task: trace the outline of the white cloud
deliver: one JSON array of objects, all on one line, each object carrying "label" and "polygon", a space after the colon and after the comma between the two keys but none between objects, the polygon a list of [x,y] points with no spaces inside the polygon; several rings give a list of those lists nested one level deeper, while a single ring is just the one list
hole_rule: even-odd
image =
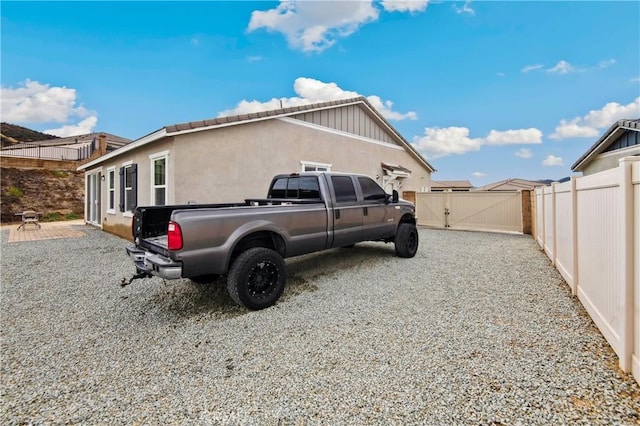
[{"label": "white cloud", "polygon": [[472,173],[472,176],[477,177],[486,177],[488,173],[480,172],[477,171]]},{"label": "white cloud", "polygon": [[631,118],[636,118],[640,116],[640,96],[632,102],[626,105],[621,105],[615,102],[607,103],[604,107],[599,110],[592,110],[582,117],[577,117],[571,120],[562,119],[556,128],[554,133],[550,135],[550,139],[556,139],[596,137],[600,134],[601,129],[611,126],[616,121],[620,119]]},{"label": "white cloud", "polygon": [[547,72],[551,73],[562,74],[567,74],[576,71],[575,67],[574,67],[569,63],[563,60],[560,60],[554,67],[547,70]]},{"label": "white cloud", "polygon": [[562,166],[564,165],[564,161],[562,157],[558,157],[553,155],[548,155],[544,160],[541,165],[548,166]]},{"label": "white cloud", "polygon": [[262,56],[256,55],[255,56],[251,56],[247,57],[247,61],[250,62],[257,62],[263,60]]},{"label": "white cloud", "polygon": [[382,0],[381,4],[386,11],[391,12],[408,12],[412,13],[417,12],[421,12],[425,11],[428,5],[429,0]]},{"label": "white cloud", "polygon": [[454,6],[455,9],[457,14],[467,13],[471,15],[475,15],[475,13],[474,9],[470,6],[472,1],[470,0],[466,0],[463,6],[459,8],[455,3]]},{"label": "white cloud", "polygon": [[537,144],[542,143],[542,132],[535,128],[531,128],[527,129],[523,129],[502,131],[491,130],[485,139],[487,144],[492,145],[528,144]]},{"label": "white cloud", "polygon": [[45,130],[46,133],[61,136],[71,136],[90,132],[97,122],[96,114],[81,105],[77,106],[77,95],[75,89],[64,87],[52,87],[48,84],[44,84],[37,81],[26,80],[18,88],[8,87],[2,87],[0,93],[2,117],[3,121],[15,123],[65,123],[78,118],[83,119],[80,123],[73,125],[66,125],[58,129]]},{"label": "white cloud", "polygon": [[[219,116],[226,116],[252,113],[274,109],[285,108],[329,101],[353,98],[361,96],[358,92],[342,90],[335,82],[327,83],[310,78],[300,77],[295,80],[294,85],[294,90],[298,96],[289,98],[273,98],[267,102],[241,100],[235,108],[220,112]],[[392,109],[393,105],[392,101],[384,101],[378,96],[373,95],[366,97],[373,107],[387,119],[397,121],[407,119],[413,120],[417,119],[417,114],[412,111],[404,113],[397,112]]]},{"label": "white cloud", "polygon": [[469,138],[469,129],[464,127],[457,127],[439,128],[425,128],[425,136],[414,138],[413,146],[421,152],[428,158],[437,158],[446,156],[452,154],[463,154],[470,151],[478,151],[484,142],[481,138]]},{"label": "white cloud", "polygon": [[248,27],[249,32],[261,29],[283,33],[292,48],[308,52],[320,52],[333,45],[338,38],[346,37],[353,33],[361,26],[369,22],[377,20],[379,15],[379,10],[374,6],[372,1],[344,1],[340,2],[312,1],[282,0],[277,8],[265,11],[253,11]]},{"label": "white cloud", "polygon": [[501,77],[505,77],[506,74],[502,72],[497,72],[496,74],[497,76],[503,78]]},{"label": "white cloud", "polygon": [[531,150],[526,148],[521,148],[514,154],[518,157],[524,159],[529,159],[533,157],[533,154]]},{"label": "white cloud", "polygon": [[64,87],[51,87],[47,84],[42,84],[36,81],[26,80],[22,87],[12,88],[1,87],[1,98],[2,120],[8,122],[29,123],[66,122],[70,116],[86,116],[89,112],[82,106],[76,107],[76,90]]},{"label": "white cloud", "polygon": [[636,77],[634,78],[633,78],[630,80],[631,82],[636,83],[640,82],[640,77]]},{"label": "white cloud", "polygon": [[526,74],[527,73],[540,69],[542,69],[544,66],[541,64],[535,64],[531,65],[528,65],[522,68],[521,72]]},{"label": "white cloud", "polygon": [[600,62],[599,61],[598,67],[601,68],[606,68],[616,63],[616,60],[614,59],[610,59],[608,60],[604,60]]},{"label": "white cloud", "polygon": [[75,125],[65,125],[59,128],[45,130],[44,133],[45,133],[61,137],[67,137],[91,133],[93,129],[96,125],[98,120],[96,116],[91,116],[84,119]]},{"label": "white cloud", "polygon": [[485,138],[471,138],[469,135],[469,129],[465,127],[450,127],[448,128],[425,128],[425,135],[421,137],[415,137],[413,145],[428,158],[437,158],[446,156],[452,154],[463,154],[470,151],[477,151],[484,145],[542,144],[542,132],[534,128],[501,131],[491,130]]}]

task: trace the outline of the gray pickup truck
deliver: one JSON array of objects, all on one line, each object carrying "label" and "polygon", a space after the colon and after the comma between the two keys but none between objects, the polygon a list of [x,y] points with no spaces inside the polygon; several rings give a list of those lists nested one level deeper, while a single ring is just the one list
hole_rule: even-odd
[{"label": "gray pickup truck", "polygon": [[284,258],[340,247],[350,247],[359,242],[370,241],[394,242],[396,254],[401,257],[413,257],[418,249],[418,233],[416,227],[415,208],[412,203],[399,199],[396,190],[390,196],[371,177],[355,174],[310,172],[274,176],[266,199],[248,199],[243,203],[136,207],[132,225],[134,245],[126,248],[128,254],[135,263],[136,273],[132,278],[121,282],[123,286],[138,278],[156,276],[166,279],[189,278],[197,282],[206,282],[219,275],[227,275],[227,288],[232,299],[238,304],[251,309],[262,309],[275,304],[284,289],[286,278]]}]

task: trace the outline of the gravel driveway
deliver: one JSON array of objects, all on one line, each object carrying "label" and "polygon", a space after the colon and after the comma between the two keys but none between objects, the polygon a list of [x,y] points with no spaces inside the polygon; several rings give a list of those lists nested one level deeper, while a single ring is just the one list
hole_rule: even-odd
[{"label": "gravel driveway", "polygon": [[166,424],[294,424],[317,423],[344,424],[639,424],[640,390],[633,378],[617,369],[617,358],[566,284],[529,236],[420,229],[421,247],[415,259],[395,258],[392,244],[370,243],[287,260],[289,278],[284,297],[272,308],[252,313],[232,305],[222,281],[202,286],[186,280],[167,282],[157,279],[137,281],[122,290],[117,282],[134,271],[123,249],[127,242],[91,227],[79,226],[85,237],[7,244],[8,231],[2,231],[1,262],[1,337],[1,424]]}]

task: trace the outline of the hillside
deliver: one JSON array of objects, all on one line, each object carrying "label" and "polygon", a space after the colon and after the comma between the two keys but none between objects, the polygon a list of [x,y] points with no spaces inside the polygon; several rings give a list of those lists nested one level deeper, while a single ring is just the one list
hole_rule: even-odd
[{"label": "hillside", "polygon": [[[84,209],[84,173],[66,170],[47,170],[31,168],[21,168],[7,167],[3,165],[0,171],[0,219],[3,223],[14,222],[20,218],[14,214],[29,209],[43,212],[46,220],[53,220],[60,218],[82,217]],[[22,142],[34,142],[54,139],[58,137],[39,132],[20,126],[7,123],[1,123],[1,133],[2,147],[8,146]]]},{"label": "hillside", "polygon": [[21,126],[3,122],[4,123],[0,123],[0,132],[1,146],[4,147],[23,142],[35,142],[45,140],[57,139],[59,137],[35,131]]}]

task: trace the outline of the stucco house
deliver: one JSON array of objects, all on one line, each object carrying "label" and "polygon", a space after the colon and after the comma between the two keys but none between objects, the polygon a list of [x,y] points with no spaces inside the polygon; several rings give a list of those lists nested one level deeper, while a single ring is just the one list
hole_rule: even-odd
[{"label": "stucco house", "polygon": [[539,186],[543,186],[546,184],[544,182],[515,178],[511,178],[485,185],[474,189],[476,191],[492,191],[496,192],[501,191],[519,191],[526,190],[524,191],[532,190]]},{"label": "stucco house", "polygon": [[640,119],[622,119],[614,123],[595,143],[595,144],[572,165],[573,172],[581,172],[585,175],[594,174],[609,169],[618,167],[618,159],[629,156],[640,156]]},{"label": "stucco house", "polygon": [[362,173],[373,177],[387,191],[428,191],[434,169],[400,133],[363,97],[348,99],[166,126],[78,168],[84,171],[87,183],[85,221],[115,234],[129,238],[132,212],[137,205],[153,205],[199,203],[234,202],[265,196],[272,177],[280,173],[308,171],[332,171]]},{"label": "stucco house", "polygon": [[444,181],[431,181],[431,192],[466,192],[470,191],[473,187],[470,181],[466,180]]}]

